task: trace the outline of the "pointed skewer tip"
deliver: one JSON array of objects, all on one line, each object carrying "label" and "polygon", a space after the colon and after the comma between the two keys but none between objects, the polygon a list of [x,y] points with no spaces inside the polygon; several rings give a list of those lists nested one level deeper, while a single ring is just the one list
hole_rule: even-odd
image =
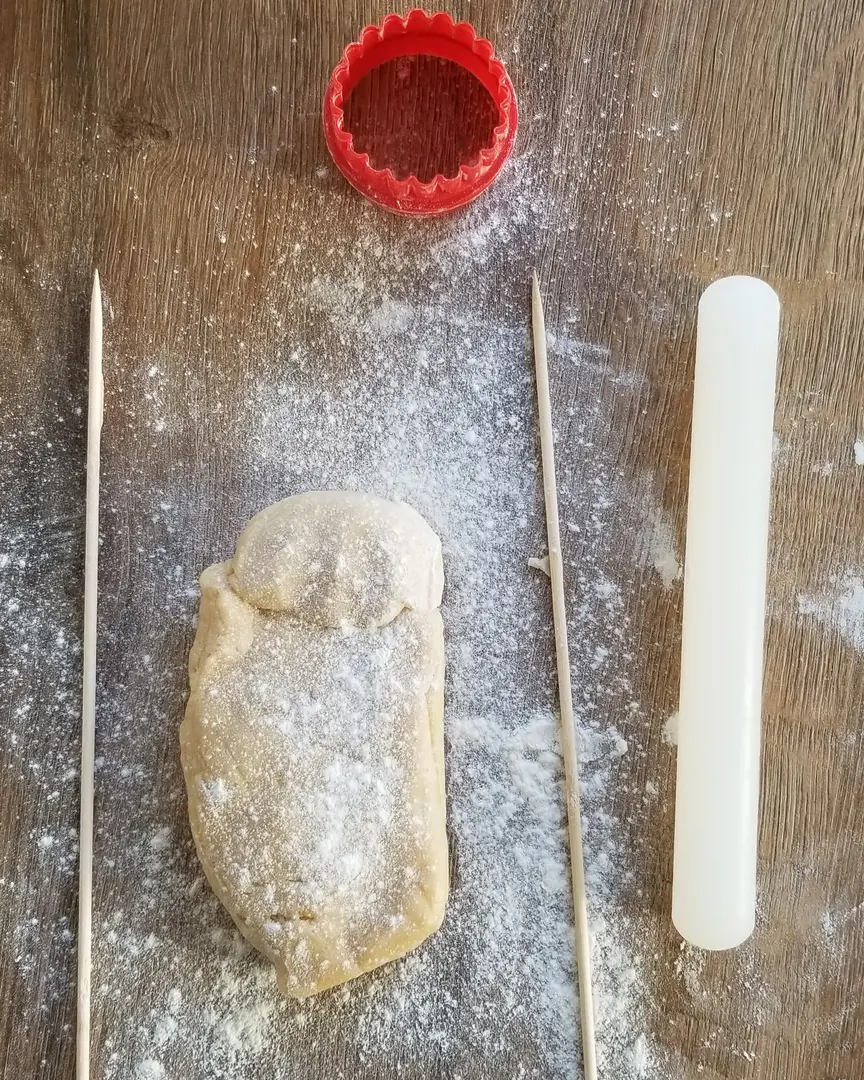
[{"label": "pointed skewer tip", "polygon": [[532,307],[535,312],[542,307],[542,302],[539,281],[536,269],[532,269]]}]

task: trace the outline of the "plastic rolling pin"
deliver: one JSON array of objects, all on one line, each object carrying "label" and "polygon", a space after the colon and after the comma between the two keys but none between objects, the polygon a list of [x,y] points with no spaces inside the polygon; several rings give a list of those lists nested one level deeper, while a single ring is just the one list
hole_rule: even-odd
[{"label": "plastic rolling pin", "polygon": [[672,919],[685,940],[704,949],[719,950],[737,947],[752,933],[755,923],[764,623],[774,405],[780,310],[778,295],[764,282],[754,277],[734,276],[715,281],[701,296],[698,313],[686,549],[677,766]]}]

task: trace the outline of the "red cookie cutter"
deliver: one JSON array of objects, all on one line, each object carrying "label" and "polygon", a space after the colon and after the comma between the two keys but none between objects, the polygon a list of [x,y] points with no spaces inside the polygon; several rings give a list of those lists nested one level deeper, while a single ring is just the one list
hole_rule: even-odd
[{"label": "red cookie cutter", "polygon": [[[470,202],[494,180],[511,152],[515,140],[518,112],[514,90],[503,64],[496,58],[490,41],[479,37],[468,22],[455,23],[447,13],[430,14],[416,8],[404,16],[388,15],[379,26],[366,26],[357,42],[349,44],[331,76],[323,101],[323,124],[327,145],[337,167],[354,187],[374,203],[403,215],[432,215],[450,212]],[[439,173],[426,183],[413,176],[399,180],[389,168],[377,169],[371,166],[369,154],[355,151],[352,134],[344,129],[344,105],[353,90],[369,71],[401,56],[430,55],[452,61],[471,73],[487,90],[498,109],[499,121],[494,130],[491,145],[483,148],[472,162],[461,165],[456,175],[448,178]]]}]

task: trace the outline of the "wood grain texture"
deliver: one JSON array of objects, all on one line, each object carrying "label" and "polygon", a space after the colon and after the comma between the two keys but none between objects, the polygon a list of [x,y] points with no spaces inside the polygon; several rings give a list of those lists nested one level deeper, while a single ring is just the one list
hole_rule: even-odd
[{"label": "wood grain texture", "polygon": [[[609,558],[628,597],[640,731],[620,700],[613,718],[626,737],[641,736],[644,753],[624,756],[616,781],[616,808],[635,856],[628,904],[644,938],[647,1028],[669,1078],[864,1078],[864,1023],[864,757],[859,714],[864,681],[861,639],[799,612],[798,596],[842,590],[844,573],[864,570],[864,470],[853,463],[853,440],[863,437],[864,15],[858,2],[745,2],[460,0],[448,6],[494,40],[516,85],[522,117],[514,176],[529,177],[537,218],[514,245],[494,248],[471,303],[529,318],[528,270],[536,260],[544,284],[547,324],[608,349],[601,370],[562,365],[551,374],[561,439],[562,509],[588,476],[574,427],[585,398],[601,400],[611,422],[594,435],[628,487],[665,509],[682,546],[696,301],[702,287],[722,272],[764,275],[783,299],[767,655],[760,919],[755,939],[740,951],[685,962],[669,920],[674,759],[660,732],[676,702],[681,588],[667,589],[632,557],[642,529],[638,497],[625,504],[609,537]],[[358,220],[378,222],[328,166],[319,119],[320,93],[344,43],[389,7],[377,2],[129,0],[7,3],[0,38],[0,416],[5,500],[0,511],[0,604],[12,604],[1,645],[0,1076],[67,1079],[73,1071],[76,777],[80,659],[74,648],[82,619],[87,300],[92,266],[100,267],[106,299],[106,403],[98,751],[109,762],[97,798],[96,935],[108,940],[148,888],[131,856],[161,824],[187,842],[176,744],[191,631],[189,584],[203,565],[227,553],[247,516],[274,495],[274,481],[237,449],[249,435],[245,393],[269,361],[289,369],[288,341],[320,330],[303,288],[328,266],[349,264]],[[156,986],[146,938],[114,951],[141,981],[135,993],[96,963],[94,1025],[95,1074],[134,1078],[137,1038],[124,1022],[138,993],[156,1009],[171,983]],[[312,1041],[286,1077],[453,1075],[443,1063],[427,1074],[408,1059],[363,1066],[344,1048],[314,1050]],[[181,905],[165,947],[205,955],[212,943]],[[315,359],[320,379],[337,379],[351,362],[335,348]],[[577,578],[587,542],[571,536],[568,569]],[[404,223],[380,218],[384,246],[404,237]],[[418,226],[417,259],[443,229]],[[538,667],[551,671],[551,642],[536,645]],[[193,1060],[182,1076],[207,1077],[206,1062]],[[130,812],[129,791],[147,791],[147,801]],[[643,802],[647,778],[660,788],[655,803]],[[493,1075],[477,1060],[465,1076]]]}]

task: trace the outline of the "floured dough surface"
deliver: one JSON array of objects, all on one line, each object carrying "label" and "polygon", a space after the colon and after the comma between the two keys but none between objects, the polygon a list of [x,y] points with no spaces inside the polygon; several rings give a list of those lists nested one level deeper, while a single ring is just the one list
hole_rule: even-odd
[{"label": "floured dough surface", "polygon": [[326,491],[304,493],[277,503],[255,516],[240,536],[232,565],[234,590],[255,607],[289,613],[310,624],[324,626],[382,626],[391,622],[404,608],[426,612],[439,606],[443,587],[443,571],[439,539],[417,512],[404,504],[357,492]]},{"label": "floured dough surface", "polygon": [[253,518],[240,537],[234,559],[203,572],[199,628],[190,658],[190,698],[180,736],[193,836],[208,879],[246,937],[275,963],[280,987],[291,996],[304,997],[340,983],[407,953],[440,926],[447,897],[448,871],[443,764],[443,631],[439,608],[443,580],[439,540],[411,507],[358,493],[321,492],[286,499]]}]

